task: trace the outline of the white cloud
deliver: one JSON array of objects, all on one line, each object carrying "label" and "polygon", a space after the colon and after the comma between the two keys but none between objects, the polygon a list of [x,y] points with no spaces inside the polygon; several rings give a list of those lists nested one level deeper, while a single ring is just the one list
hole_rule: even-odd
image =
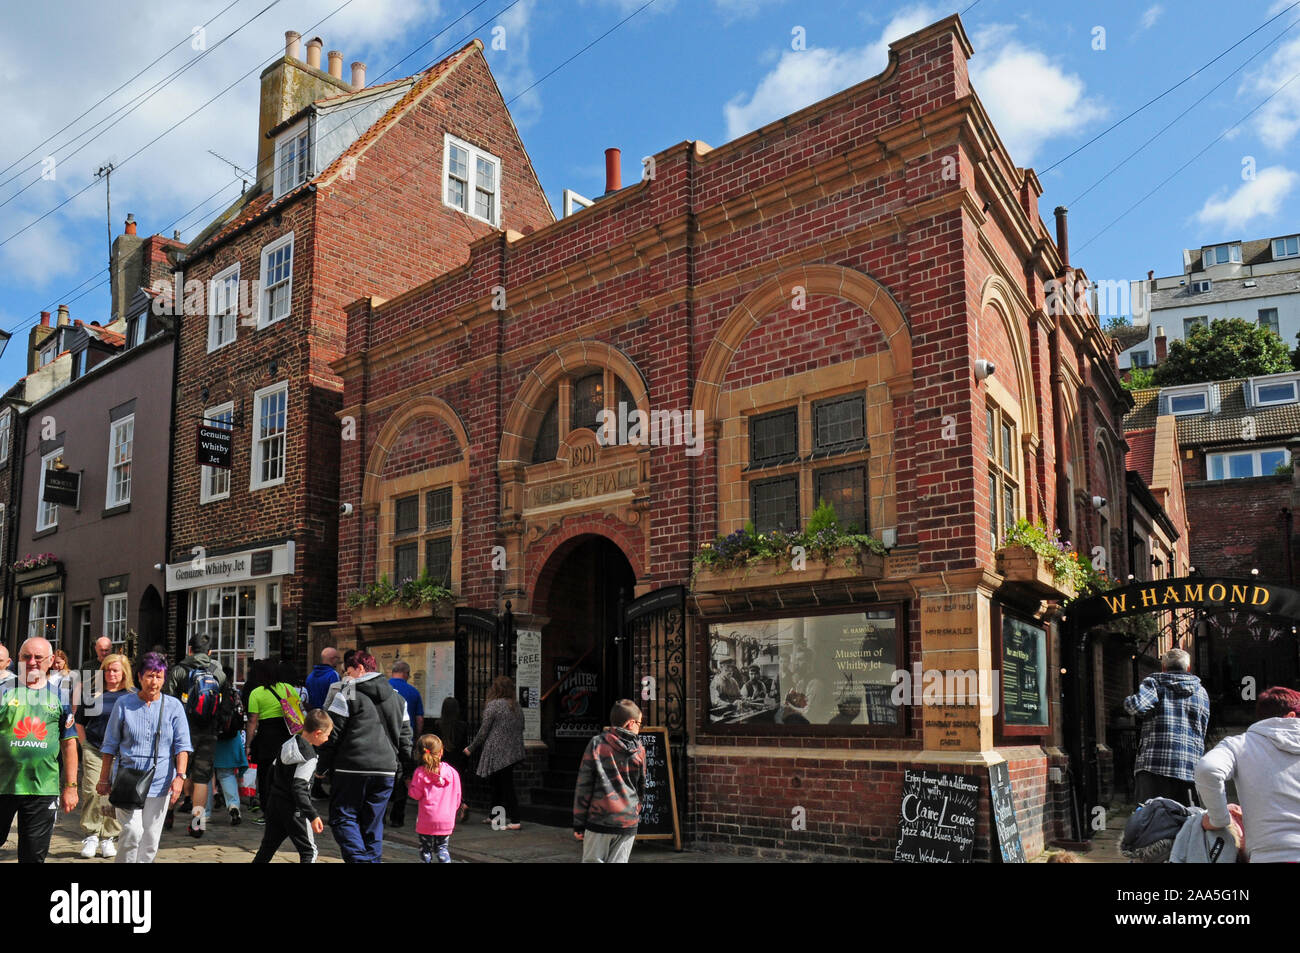
[{"label": "white cloud", "polygon": [[889,43],[934,22],[939,17],[927,7],[917,7],[897,13],[885,27],[879,40],[862,47],[843,50],[812,46],[804,51],[785,50],[774,69],[762,78],[753,93],[736,95],[724,107],[728,139],[733,139],[778,118],[789,114],[881,72],[887,63]]},{"label": "white cloud", "polygon": [[1032,165],[1041,146],[1047,141],[1077,135],[1089,124],[1105,116],[1108,110],[1097,100],[1085,95],[1085,82],[1077,75],[1068,73],[1041,51],[1030,49],[1011,39],[1006,39],[1002,44],[977,52],[971,63],[971,79],[1013,161],[1022,166]]},{"label": "white cloud", "polygon": [[[1074,135],[1107,112],[1101,103],[1086,95],[1084,80],[1065,71],[1044,54],[1014,41],[1015,26],[995,23],[980,28],[975,35],[976,54],[971,63],[971,79],[1015,162],[1026,166],[1034,160],[1041,145],[1050,139]],[[887,63],[889,44],[942,18],[943,10],[919,5],[899,11],[889,20],[876,41],[856,48],[812,47],[805,51],[786,51],[751,93],[734,96],[724,107],[728,139],[734,138],[879,73]]]},{"label": "white cloud", "polygon": [[1258,218],[1274,215],[1296,184],[1298,173],[1281,166],[1274,166],[1258,170],[1254,179],[1245,182],[1229,195],[1224,189],[1207,200],[1196,215],[1197,221],[1203,225],[1216,227],[1225,232],[1244,231],[1250,222]]},{"label": "white cloud", "polygon": [[1159,4],[1154,4],[1146,9],[1142,14],[1140,20],[1140,30],[1143,31],[1151,29],[1163,14],[1164,10],[1163,6]]},{"label": "white cloud", "polygon": [[1272,96],[1250,120],[1251,127],[1265,145],[1274,149],[1285,148],[1300,131],[1300,80],[1295,80],[1284,86],[1287,77],[1293,77],[1300,69],[1300,37],[1294,37],[1280,46],[1260,69],[1248,75],[1241,85],[1239,92],[1250,97],[1255,103]]},{"label": "white cloud", "polygon": [[532,0],[522,0],[497,19],[505,31],[501,35],[506,45],[505,50],[494,50],[491,37],[484,37],[493,71],[506,101],[514,100],[509,107],[515,123],[522,128],[539,120],[542,109],[540,90],[530,88],[536,79],[530,60],[531,18],[535,11]]}]

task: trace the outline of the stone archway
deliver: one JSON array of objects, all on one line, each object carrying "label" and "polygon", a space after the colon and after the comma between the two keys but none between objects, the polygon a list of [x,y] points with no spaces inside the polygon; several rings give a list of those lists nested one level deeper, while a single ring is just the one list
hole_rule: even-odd
[{"label": "stone archway", "polygon": [[726,318],[706,352],[694,389],[692,410],[703,410],[705,421],[716,421],[725,377],[732,360],[747,336],[762,325],[773,312],[790,301],[798,286],[807,294],[833,295],[856,304],[871,317],[884,337],[892,359],[892,374],[888,381],[892,394],[906,393],[912,389],[912,348],[910,328],[898,304],[883,285],[864,273],[840,266],[817,264],[787,269],[759,284]]}]

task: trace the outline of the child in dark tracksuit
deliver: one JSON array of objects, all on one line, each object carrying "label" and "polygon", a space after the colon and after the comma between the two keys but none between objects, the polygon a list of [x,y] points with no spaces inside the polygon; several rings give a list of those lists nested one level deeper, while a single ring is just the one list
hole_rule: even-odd
[{"label": "child in dark tracksuit", "polygon": [[266,824],[261,844],[253,862],[268,864],[287,836],[298,851],[302,863],[314,863],[318,854],[314,836],[323,832],[323,823],[311,800],[311,789],[317,763],[316,748],[327,741],[333,729],[332,719],[322,708],[305,713],[303,731],[285,741],[270,768],[270,778],[266,789],[270,796],[263,812]]},{"label": "child in dark tracksuit", "polygon": [[583,863],[627,863],[634,843],[645,793],[646,754],[638,736],[642,721],[642,714],[638,706],[627,699],[615,703],[611,712],[611,727],[592,738],[583,756],[575,793],[574,812],[575,838],[583,842]]}]

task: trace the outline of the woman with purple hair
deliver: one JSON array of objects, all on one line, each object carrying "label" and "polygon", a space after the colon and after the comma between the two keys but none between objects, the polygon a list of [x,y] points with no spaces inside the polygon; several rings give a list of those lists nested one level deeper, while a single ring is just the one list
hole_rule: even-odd
[{"label": "woman with purple hair", "polygon": [[186,776],[186,769],[192,748],[185,711],[179,699],[161,692],[168,668],[167,659],[156,651],[144,656],[139,674],[140,690],[119,700],[112,711],[101,748],[102,764],[97,793],[105,797],[111,792],[114,760],[139,770],[155,770],[143,808],[132,810],[116,809],[122,830],[115,863],[152,863],[156,856],[167,810],[179,800]]}]

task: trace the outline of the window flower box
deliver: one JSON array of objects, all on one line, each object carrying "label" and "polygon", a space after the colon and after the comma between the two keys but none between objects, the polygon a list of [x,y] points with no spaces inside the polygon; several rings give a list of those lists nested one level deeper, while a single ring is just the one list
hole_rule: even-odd
[{"label": "window flower box", "polygon": [[1076,594],[1076,589],[1065,580],[1057,580],[1048,559],[1028,546],[1017,545],[1001,548],[996,554],[998,572],[1004,576],[1006,583],[1046,599],[1073,599]]},{"label": "window flower box", "polygon": [[397,603],[380,606],[358,606],[351,608],[354,624],[374,624],[435,618],[451,618],[451,602],[439,602],[434,604],[418,606],[413,608]]},{"label": "window flower box", "polygon": [[797,586],[812,583],[856,579],[881,579],[884,574],[884,555],[871,552],[865,552],[844,545],[825,557],[807,553],[801,560],[774,558],[764,558],[739,566],[720,567],[702,566],[695,571],[692,589],[696,592],[720,592],[752,589]]}]

